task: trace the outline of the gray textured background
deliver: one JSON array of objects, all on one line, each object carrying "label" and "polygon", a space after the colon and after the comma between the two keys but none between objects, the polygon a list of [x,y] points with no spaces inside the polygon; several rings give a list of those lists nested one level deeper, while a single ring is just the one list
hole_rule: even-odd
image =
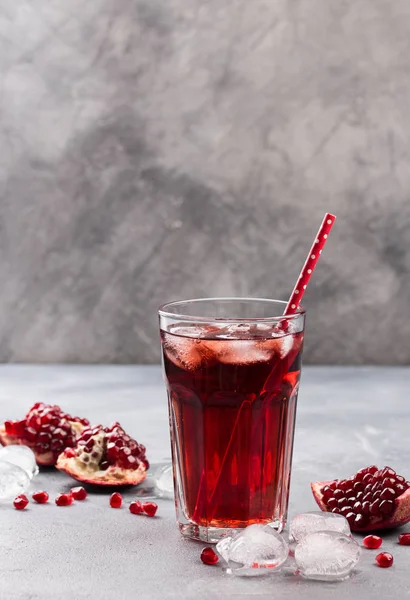
[{"label": "gray textured background", "polygon": [[328,363],[409,363],[410,247],[410,76],[410,3],[406,0],[163,0],[0,0],[0,361],[149,362],[158,361],[156,308],[161,302],[182,297],[235,294],[287,298],[325,209],[335,212],[339,218],[305,301],[310,313],[306,361]]}]

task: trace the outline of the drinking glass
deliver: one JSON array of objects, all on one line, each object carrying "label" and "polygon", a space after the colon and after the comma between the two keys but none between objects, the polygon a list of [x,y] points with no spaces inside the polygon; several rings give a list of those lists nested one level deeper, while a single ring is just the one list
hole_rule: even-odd
[{"label": "drinking glass", "polygon": [[268,523],[281,532],[286,522],[289,491],[297,398],[300,376],[305,317],[305,310],[299,307],[293,315],[282,316],[286,303],[278,300],[243,298],[211,298],[174,302],[163,305],[159,311],[164,376],[168,394],[171,441],[177,520],[182,535],[212,543],[253,523]]}]

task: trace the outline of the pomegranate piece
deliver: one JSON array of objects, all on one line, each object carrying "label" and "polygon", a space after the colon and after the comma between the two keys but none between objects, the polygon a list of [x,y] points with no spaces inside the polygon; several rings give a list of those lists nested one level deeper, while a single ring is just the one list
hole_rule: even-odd
[{"label": "pomegranate piece", "polygon": [[133,501],[129,506],[129,509],[132,514],[134,514],[138,515],[143,513],[143,508],[141,502],[137,501]]},{"label": "pomegranate piece", "polygon": [[79,481],[102,486],[113,486],[136,485],[144,480],[149,466],[145,453],[145,447],[130,437],[118,423],[114,423],[111,427],[98,426],[85,429],[78,438],[75,448],[64,451],[59,457],[56,464],[57,468],[67,473]]},{"label": "pomegranate piece", "polygon": [[399,535],[399,539],[398,540],[400,545],[410,546],[410,533],[404,533]]},{"label": "pomegranate piece", "polygon": [[112,494],[110,498],[110,506],[113,508],[121,508],[123,499],[121,494],[117,492],[116,492]]},{"label": "pomegranate piece", "polygon": [[57,506],[68,506],[72,504],[73,502],[73,498],[71,494],[72,493],[61,493],[56,497],[55,502]]},{"label": "pomegranate piece", "polygon": [[66,448],[74,446],[78,436],[84,428],[89,426],[88,420],[77,417],[73,417],[63,412],[59,406],[36,403],[28,412],[23,420],[17,421],[6,421],[0,429],[0,444],[5,445],[25,445],[31,448],[35,454],[37,463],[46,466],[55,464],[60,453]]},{"label": "pomegranate piece", "polygon": [[203,563],[207,565],[214,565],[218,562],[219,558],[218,556],[212,548],[208,547],[207,547],[202,550],[200,557]]},{"label": "pomegranate piece", "polygon": [[21,494],[16,497],[13,503],[16,510],[21,510],[25,509],[29,502],[28,498],[23,494]]},{"label": "pomegranate piece", "polygon": [[382,544],[382,540],[383,539],[378,536],[372,535],[368,535],[370,536],[366,536],[363,540],[363,544],[366,548],[371,549],[378,549]]},{"label": "pomegranate piece", "polygon": [[47,492],[43,491],[39,491],[32,494],[32,496],[33,500],[38,503],[41,504],[47,503],[49,499],[49,496]]},{"label": "pomegranate piece", "polygon": [[87,496],[87,491],[81,486],[77,487],[72,488],[70,492],[72,496],[75,500],[80,501],[85,500]]},{"label": "pomegranate piece", "polygon": [[145,502],[142,504],[142,508],[145,514],[150,517],[154,517],[157,511],[158,507],[159,506],[155,503],[151,502]]},{"label": "pomegranate piece", "polygon": [[390,553],[385,552],[378,554],[376,557],[376,561],[379,566],[383,568],[387,568],[392,566],[393,562],[393,557]]},{"label": "pomegranate piece", "polygon": [[395,528],[410,521],[410,485],[403,476],[399,475],[389,466],[379,470],[374,464],[372,466],[359,470],[354,476],[344,480],[317,482],[311,484],[312,492],[321,510],[329,512],[337,512],[345,516],[348,521],[352,531],[364,532]]}]

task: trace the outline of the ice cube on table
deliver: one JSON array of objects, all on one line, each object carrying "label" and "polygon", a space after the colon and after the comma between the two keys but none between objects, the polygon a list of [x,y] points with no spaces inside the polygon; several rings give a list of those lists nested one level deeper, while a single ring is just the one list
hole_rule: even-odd
[{"label": "ice cube on table", "polygon": [[268,574],[278,569],[284,564],[288,557],[289,551],[288,546],[284,538],[268,525],[258,524],[254,524],[249,526],[241,532],[231,537],[227,537],[220,540],[216,546],[218,552],[227,564],[227,573],[239,576],[256,576]]},{"label": "ice cube on table", "polygon": [[295,560],[299,571],[304,578],[326,581],[340,581],[346,579],[358,563],[360,556],[360,547],[353,538],[338,532],[330,531],[320,531],[305,536],[297,545],[295,551]]},{"label": "ice cube on table", "polygon": [[348,521],[341,515],[332,513],[328,513],[320,511],[313,511],[311,512],[303,513],[296,516],[290,521],[289,538],[290,544],[300,542],[306,535],[320,531],[334,531],[342,533],[346,535],[350,535],[350,529]]},{"label": "ice cube on table", "polygon": [[155,484],[155,488],[156,494],[160,497],[168,499],[174,499],[174,489],[173,474],[172,463],[158,468],[154,475]]},{"label": "ice cube on table", "polygon": [[21,468],[26,471],[31,480],[39,471],[33,451],[29,447],[21,445],[11,445],[0,448],[0,461],[5,461]]},{"label": "ice cube on table", "polygon": [[4,500],[14,498],[18,495],[25,492],[28,488],[30,484],[30,478],[25,470],[18,466],[5,461],[0,461],[0,500]]}]

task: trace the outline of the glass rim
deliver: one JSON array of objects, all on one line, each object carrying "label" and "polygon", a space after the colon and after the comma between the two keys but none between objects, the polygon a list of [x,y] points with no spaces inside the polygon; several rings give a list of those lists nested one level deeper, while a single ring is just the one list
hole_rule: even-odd
[{"label": "glass rim", "polygon": [[265,298],[239,297],[211,297],[209,298],[195,298],[168,302],[161,305],[158,310],[159,316],[176,319],[183,321],[210,322],[216,321],[219,322],[259,322],[280,321],[286,319],[291,320],[307,313],[304,307],[299,305],[294,313],[286,315],[280,315],[265,317],[220,317],[210,316],[208,317],[182,314],[172,312],[168,312],[168,308],[186,304],[191,304],[215,301],[240,301],[262,303],[281,304],[285,309],[287,301]]}]

